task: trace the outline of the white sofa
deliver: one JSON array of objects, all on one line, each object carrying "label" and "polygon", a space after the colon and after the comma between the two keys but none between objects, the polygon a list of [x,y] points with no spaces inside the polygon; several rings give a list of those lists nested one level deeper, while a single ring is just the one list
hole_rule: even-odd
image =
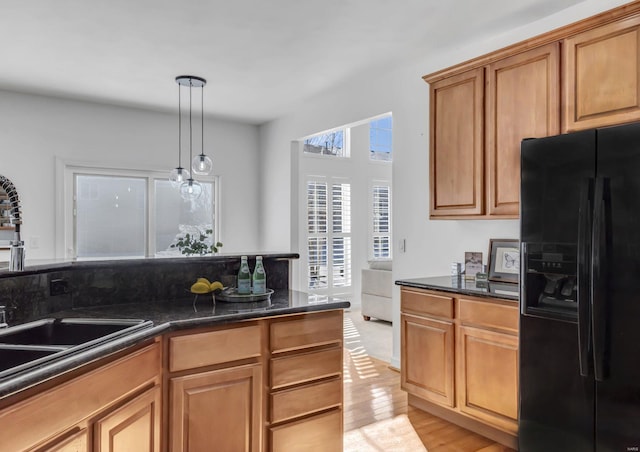
[{"label": "white sofa", "polygon": [[364,320],[369,320],[372,318],[392,322],[392,295],[393,283],[392,279],[391,262],[383,264],[377,263],[371,263],[370,266],[375,268],[362,269],[361,288],[361,310]]}]

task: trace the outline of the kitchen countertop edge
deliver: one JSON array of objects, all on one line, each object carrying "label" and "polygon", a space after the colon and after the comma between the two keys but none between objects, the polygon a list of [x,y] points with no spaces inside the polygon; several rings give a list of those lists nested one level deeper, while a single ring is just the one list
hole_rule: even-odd
[{"label": "kitchen countertop edge", "polygon": [[[419,278],[400,280],[396,280],[395,284],[400,286],[439,291],[483,298],[495,298],[507,301],[518,303],[519,299],[518,292],[518,286],[514,284],[507,285],[506,283],[488,283],[490,287],[497,286],[497,287],[512,286],[506,288],[510,289],[515,288],[514,294],[503,293],[498,288],[498,292],[491,292],[486,289],[474,287],[458,287],[465,282],[463,278],[439,277],[426,277],[424,278]],[[468,281],[471,283],[475,285],[475,281]]]},{"label": "kitchen countertop edge", "polygon": [[281,308],[265,311],[247,312],[217,316],[206,316],[190,319],[181,319],[162,323],[136,332],[70,355],[57,361],[46,362],[34,369],[29,369],[0,381],[0,400],[10,397],[22,391],[51,379],[59,377],[82,366],[107,357],[118,352],[137,346],[160,335],[172,332],[233,323],[241,321],[262,319],[276,316],[350,308],[351,303],[345,300],[337,300],[324,303]]}]

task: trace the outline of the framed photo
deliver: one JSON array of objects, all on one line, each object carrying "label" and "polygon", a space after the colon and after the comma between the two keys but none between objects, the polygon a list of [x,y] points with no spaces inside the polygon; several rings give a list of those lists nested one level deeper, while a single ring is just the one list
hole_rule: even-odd
[{"label": "framed photo", "polygon": [[520,260],[519,241],[515,239],[490,239],[490,243],[488,261],[488,277],[489,281],[493,281],[514,283],[518,283],[520,270]]},{"label": "framed photo", "polygon": [[482,272],[483,268],[482,261],[482,252],[465,252],[465,279],[475,279],[476,273]]}]

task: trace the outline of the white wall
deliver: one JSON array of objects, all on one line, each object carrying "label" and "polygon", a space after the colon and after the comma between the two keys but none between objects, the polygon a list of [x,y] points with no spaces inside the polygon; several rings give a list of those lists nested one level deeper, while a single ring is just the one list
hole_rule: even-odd
[{"label": "white wall", "polygon": [[[177,114],[157,112],[19,93],[0,91],[0,173],[13,181],[20,196],[23,214],[23,238],[27,247],[27,259],[53,258],[55,254],[55,158],[72,161],[122,168],[159,170],[169,172],[177,164]],[[214,158],[214,173],[220,176],[220,198],[221,216],[220,237],[224,244],[223,252],[244,252],[258,249],[259,208],[258,203],[258,130],[256,126],[214,119],[205,119],[205,152]],[[188,166],[188,149],[185,156],[183,151],[183,166]],[[33,237],[38,238],[39,248],[31,247]]]},{"label": "white wall", "polygon": [[[420,77],[427,74],[509,45],[628,2],[617,0],[586,0],[579,4],[547,18],[482,42],[477,42],[463,48],[445,49],[439,54],[425,55],[423,59],[387,70],[371,71],[305,103],[296,113],[262,126],[260,130],[261,164],[270,177],[261,186],[262,219],[261,240],[263,247],[288,252],[296,221],[290,215],[291,179],[291,140],[319,131],[350,123],[388,111],[393,113],[394,160],[393,165],[393,230],[396,249],[399,239],[406,239],[407,253],[395,252],[393,267],[394,280],[416,277],[448,274],[451,261],[462,261],[464,251],[483,251],[485,263],[490,238],[518,238],[518,220],[467,220],[463,221],[443,220],[429,221],[428,161],[429,87]],[[399,288],[394,289],[394,346],[392,364],[399,367]]]}]

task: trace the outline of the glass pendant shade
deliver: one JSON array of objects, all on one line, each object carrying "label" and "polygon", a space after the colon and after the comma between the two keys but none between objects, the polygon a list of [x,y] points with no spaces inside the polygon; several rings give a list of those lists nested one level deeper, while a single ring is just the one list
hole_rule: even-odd
[{"label": "glass pendant shade", "polygon": [[189,171],[181,167],[177,167],[170,172],[169,179],[173,187],[177,188],[181,186],[181,184],[189,179],[190,175]]},{"label": "glass pendant shade", "polygon": [[213,168],[213,164],[212,159],[208,156],[204,154],[200,154],[195,156],[192,161],[192,170],[194,174],[199,175],[211,175]]},{"label": "glass pendant shade", "polygon": [[198,198],[202,193],[202,187],[200,183],[190,178],[184,182],[180,186],[180,191],[181,197],[185,200],[193,200]]}]

